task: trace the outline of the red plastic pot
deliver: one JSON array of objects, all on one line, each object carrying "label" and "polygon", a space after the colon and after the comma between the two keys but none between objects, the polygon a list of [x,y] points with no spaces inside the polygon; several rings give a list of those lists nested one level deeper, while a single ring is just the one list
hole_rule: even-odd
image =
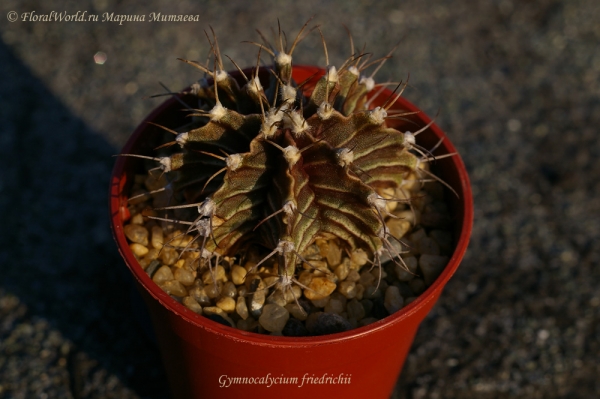
[{"label": "red plastic pot", "polygon": [[[439,160],[436,165],[436,173],[454,188],[460,196],[448,195],[449,206],[455,218],[455,234],[457,244],[446,268],[435,282],[417,299],[399,311],[373,324],[346,332],[323,336],[298,338],[269,336],[246,332],[222,325],[194,313],[161,290],[142,269],[129,249],[123,230],[123,223],[128,218],[127,205],[127,194],[134,173],[143,173],[139,159],[128,157],[119,157],[114,168],[110,190],[111,227],[121,255],[135,277],[152,319],[173,395],[177,398],[323,398],[389,398],[420,324],[436,302],[445,285],[456,270],[466,250],[472,227],[473,212],[472,195],[465,167],[459,155]],[[183,124],[184,116],[179,103],[171,98],[151,113],[132,135],[121,152],[152,155],[160,130],[147,122],[170,126]],[[435,124],[418,136],[420,145],[430,149],[445,134]],[[293,73],[295,81],[303,81],[313,75],[313,84],[324,73],[321,68],[296,66]],[[415,106],[400,97],[394,108],[417,111]],[[456,151],[449,140],[445,138],[438,153],[450,153]],[[409,117],[422,126],[431,121],[422,112]],[[381,105],[391,93],[387,90],[373,102],[373,106]],[[406,122],[398,121],[394,124],[402,130],[416,131],[414,125],[402,127]]]}]

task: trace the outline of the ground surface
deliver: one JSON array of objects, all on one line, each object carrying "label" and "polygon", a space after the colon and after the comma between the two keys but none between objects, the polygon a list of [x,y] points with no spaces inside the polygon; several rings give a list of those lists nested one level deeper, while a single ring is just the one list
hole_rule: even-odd
[{"label": "ground surface", "polygon": [[[471,176],[476,207],[473,237],[467,256],[435,308],[422,325],[394,393],[394,398],[590,398],[600,392],[600,322],[600,270],[597,243],[600,233],[600,143],[597,138],[600,121],[600,5],[595,1],[426,0],[397,2],[327,1],[276,2],[272,1],[180,2],[169,7],[156,0],[148,2],[103,0],[77,2],[5,0],[0,8],[0,160],[0,221],[0,397],[15,398],[163,398],[168,392],[156,348],[133,317],[130,284],[109,232],[106,194],[113,158],[136,125],[160,101],[143,98],[161,91],[158,80],[176,90],[200,78],[195,70],[176,61],[176,57],[203,59],[208,49],[203,30],[214,27],[222,49],[241,65],[253,65],[256,49],[239,41],[259,38],[253,29],[276,27],[278,17],[290,36],[312,15],[323,25],[331,62],[340,65],[350,52],[342,22],[350,28],[358,45],[382,56],[400,40],[395,57],[378,72],[379,80],[400,80],[410,72],[411,87],[405,96],[431,115],[442,109],[437,120],[460,151]],[[46,13],[51,11],[100,15],[100,22],[8,22],[8,11]],[[103,12],[122,15],[203,14],[198,23],[153,22],[101,22]],[[312,36],[297,49],[298,63],[324,63],[324,57],[317,34]],[[103,65],[93,63],[98,50],[108,57]]]}]

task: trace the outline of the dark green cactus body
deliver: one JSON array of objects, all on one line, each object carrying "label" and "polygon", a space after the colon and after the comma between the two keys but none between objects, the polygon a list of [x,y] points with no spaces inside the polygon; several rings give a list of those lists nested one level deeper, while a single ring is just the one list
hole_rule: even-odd
[{"label": "dark green cactus body", "polygon": [[386,126],[386,110],[379,108],[368,110],[363,108],[372,85],[360,78],[357,66],[348,66],[338,72],[331,66],[307,98],[291,77],[291,57],[282,51],[274,51],[275,67],[266,91],[255,75],[242,87],[229,75],[222,71],[213,71],[214,86],[195,91],[203,110],[194,115],[201,117],[200,126],[178,135],[176,141],[184,151],[171,156],[168,171],[175,171],[177,175],[171,184],[175,190],[183,190],[189,203],[199,203],[198,233],[203,237],[204,253],[233,256],[251,245],[259,245],[285,258],[286,269],[300,262],[300,254],[318,238],[336,236],[349,252],[360,248],[375,256],[386,250],[389,243],[384,221],[385,201],[376,193],[377,189],[398,187],[409,173],[417,168],[419,160],[404,144],[404,133]]}]

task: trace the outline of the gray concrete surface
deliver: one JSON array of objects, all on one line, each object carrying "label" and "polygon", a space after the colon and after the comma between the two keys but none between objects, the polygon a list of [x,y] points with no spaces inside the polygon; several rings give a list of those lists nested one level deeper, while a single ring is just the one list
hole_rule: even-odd
[{"label": "gray concrete surface", "polygon": [[[182,1],[172,5],[154,0],[146,2],[103,0],[74,2],[4,0],[0,7],[0,161],[0,212],[2,223],[0,246],[0,398],[164,398],[169,394],[156,348],[136,320],[128,278],[108,231],[107,189],[113,158],[134,128],[159,101],[143,98],[161,91],[158,80],[177,90],[199,78],[195,70],[176,61],[177,57],[202,59],[209,50],[202,30],[214,27],[223,51],[242,65],[252,65],[256,49],[239,41],[258,38],[254,28],[269,32],[279,19],[290,36],[312,15],[322,25],[332,62],[339,65],[350,52],[342,22],[352,30],[356,44],[382,56],[400,40],[398,51],[378,74],[379,80],[398,80],[410,73],[411,89],[404,95],[431,115],[442,109],[437,121],[459,149],[471,175],[476,207],[472,242],[463,264],[447,287],[438,305],[423,323],[396,388],[393,398],[591,398],[600,392],[598,353],[600,349],[600,273],[597,241],[600,237],[600,144],[597,139],[600,122],[600,5],[597,1],[431,0],[395,2],[333,1]],[[201,22],[101,22],[104,11],[116,15],[201,14]],[[52,11],[100,15],[99,22],[23,22],[24,11],[44,15]],[[318,35],[311,36],[297,49],[297,63],[324,63]],[[108,55],[103,66],[93,62],[98,50]],[[17,11],[20,20],[9,22],[9,11]]]}]

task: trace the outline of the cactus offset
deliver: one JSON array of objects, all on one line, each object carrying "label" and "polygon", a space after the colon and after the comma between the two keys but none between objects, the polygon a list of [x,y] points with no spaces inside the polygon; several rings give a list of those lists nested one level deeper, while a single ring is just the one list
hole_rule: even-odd
[{"label": "cactus offset", "polygon": [[[370,254],[376,263],[383,254],[402,262],[384,221],[387,214],[386,202],[400,199],[383,199],[377,190],[399,187],[408,175],[417,172],[420,162],[427,159],[414,143],[414,136],[386,126],[387,111],[398,97],[390,98],[385,107],[366,109],[367,95],[374,87],[373,75],[364,78],[360,72],[370,65],[361,54],[354,54],[338,69],[329,65],[309,96],[304,96],[302,89],[292,78],[292,52],[303,35],[304,25],[288,52],[281,43],[276,47],[254,43],[262,50],[273,56],[273,68],[268,86],[265,90],[258,78],[258,65],[251,77],[242,74],[247,82],[242,86],[224,70],[216,37],[209,41],[214,53],[214,66],[212,70],[193,61],[181,60],[201,70],[212,78],[213,84],[194,84],[190,92],[198,98],[200,106],[193,114],[197,120],[193,125],[179,130],[174,141],[166,145],[179,145],[184,151],[157,159],[164,173],[174,174],[169,189],[184,193],[188,204],[163,208],[197,207],[198,213],[194,221],[178,221],[188,225],[200,247],[201,259],[211,264],[211,259],[240,254],[253,245],[265,248],[267,254],[256,266],[276,255],[280,279],[277,287],[282,289],[294,282],[296,265],[306,261],[301,255],[316,239],[337,237],[348,252],[361,249]],[[378,61],[383,63],[389,56]]]}]

